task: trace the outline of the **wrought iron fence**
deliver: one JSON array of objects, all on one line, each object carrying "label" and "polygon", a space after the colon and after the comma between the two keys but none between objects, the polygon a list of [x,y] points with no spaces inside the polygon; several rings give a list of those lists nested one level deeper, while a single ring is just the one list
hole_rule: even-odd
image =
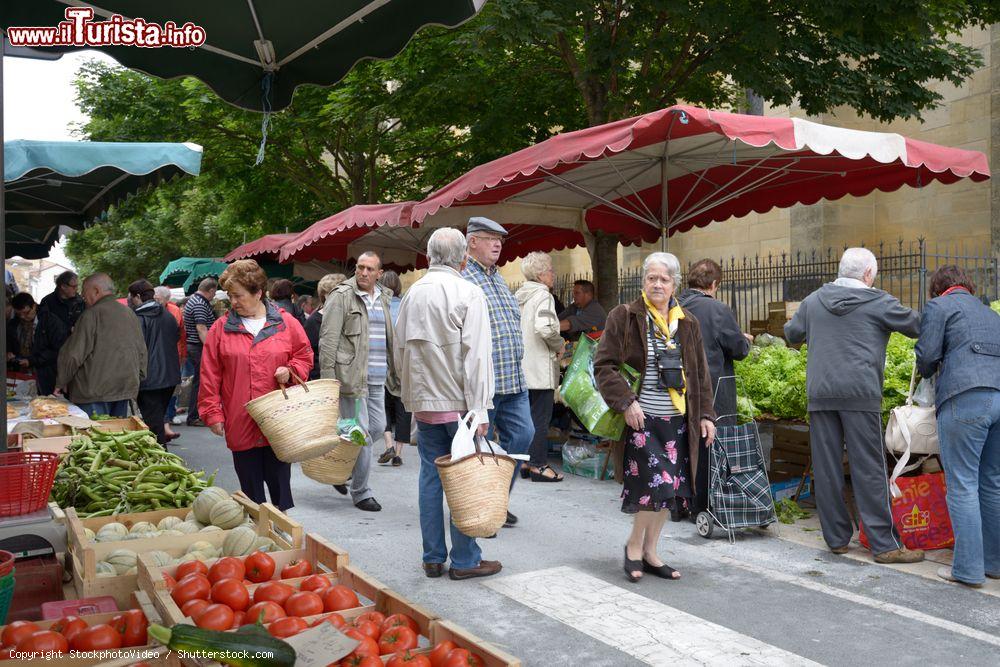
[{"label": "wrought iron fence", "polygon": [[[823,284],[836,279],[843,247],[803,252],[734,257],[718,260],[724,272],[718,298],[733,308],[742,327],[749,331],[751,320],[767,320],[769,303],[781,301],[800,301]],[[963,268],[978,285],[978,296],[987,302],[1000,298],[1000,274],[997,257],[991,253],[989,246],[969,247],[963,244],[941,243],[928,244],[924,239],[883,243],[871,248],[878,260],[876,286],[896,296],[903,304],[920,310],[928,299],[928,286],[930,275],[941,266],[953,264]],[[618,303],[626,303],[637,298],[641,292],[642,268],[621,269],[618,279]],[[572,302],[572,288],[575,280],[592,280],[590,273],[557,276],[553,289],[554,296],[567,306]],[[518,283],[511,286],[513,292],[519,287]]]}]

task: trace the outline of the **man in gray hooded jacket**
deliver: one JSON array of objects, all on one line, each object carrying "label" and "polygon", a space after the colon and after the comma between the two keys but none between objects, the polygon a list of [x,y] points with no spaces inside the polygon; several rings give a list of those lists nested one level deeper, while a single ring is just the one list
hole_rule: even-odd
[{"label": "man in gray hooded jacket", "polygon": [[877,271],[876,257],[865,248],[848,248],[842,257],[837,280],[822,286],[803,301],[793,319],[784,326],[785,336],[789,343],[808,343],[807,385],[812,461],[817,504],[825,541],[833,553],[846,553],[854,529],[843,497],[844,479],[842,461],[845,442],[849,459],[854,496],[876,563],[916,562],[923,559],[923,552],[906,550],[892,521],[890,494],[882,434],[881,407],[886,349],[890,334],[895,331],[914,338],[919,334],[919,315],[886,292],[872,287]]}]

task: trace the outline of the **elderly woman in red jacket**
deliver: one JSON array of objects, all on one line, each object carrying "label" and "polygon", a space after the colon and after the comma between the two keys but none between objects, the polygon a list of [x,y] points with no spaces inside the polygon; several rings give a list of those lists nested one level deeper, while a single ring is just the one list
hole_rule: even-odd
[{"label": "elderly woman in red jacket", "polygon": [[284,312],[264,298],[267,276],[254,260],[240,260],[231,264],[220,277],[220,285],[228,294],[232,307],[227,317],[217,320],[209,331],[204,346],[201,368],[201,386],[198,399],[199,414],[215,435],[224,436],[233,455],[234,465],[243,492],[256,502],[265,502],[264,487],[266,483],[272,504],[284,511],[293,506],[290,484],[290,464],[278,460],[270,445],[244,406],[248,401],[277,389],[279,383],[289,383],[292,371],[300,378],[307,377],[313,362],[313,353],[304,329],[292,314]]}]

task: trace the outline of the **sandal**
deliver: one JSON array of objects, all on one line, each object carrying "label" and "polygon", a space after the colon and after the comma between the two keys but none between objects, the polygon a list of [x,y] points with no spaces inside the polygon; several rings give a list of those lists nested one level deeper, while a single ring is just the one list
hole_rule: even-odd
[{"label": "sandal", "polygon": [[644,559],[641,561],[635,560],[629,560],[627,553],[627,544],[624,548],[624,563],[623,568],[629,581],[633,582],[638,582],[643,576],[636,576],[632,573],[645,570]]},{"label": "sandal", "polygon": [[676,570],[665,564],[657,567],[651,564],[643,557],[641,562],[643,571],[668,580],[676,580],[680,578],[680,573]]},{"label": "sandal", "polygon": [[[560,482],[564,480],[563,476],[557,473],[548,465],[544,465],[536,471],[530,471],[530,479],[534,482]],[[554,473],[550,476],[545,474],[546,469]]]}]

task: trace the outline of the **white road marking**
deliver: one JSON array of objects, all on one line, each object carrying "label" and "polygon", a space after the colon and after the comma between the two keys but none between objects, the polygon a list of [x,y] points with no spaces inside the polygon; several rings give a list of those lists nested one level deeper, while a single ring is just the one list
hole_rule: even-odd
[{"label": "white road marking", "polygon": [[733,567],[739,568],[768,578],[808,589],[881,611],[892,613],[902,617],[917,621],[1000,647],[1000,637],[977,629],[899,605],[879,600],[823,584],[814,580],[748,563],[735,558],[715,553],[711,548],[701,550],[704,555]]},{"label": "white road marking", "polygon": [[792,653],[611,584],[569,567],[557,567],[487,581],[484,585],[505,595],[526,606],[566,624],[600,641],[651,665],[793,665],[812,666],[820,664]]}]

